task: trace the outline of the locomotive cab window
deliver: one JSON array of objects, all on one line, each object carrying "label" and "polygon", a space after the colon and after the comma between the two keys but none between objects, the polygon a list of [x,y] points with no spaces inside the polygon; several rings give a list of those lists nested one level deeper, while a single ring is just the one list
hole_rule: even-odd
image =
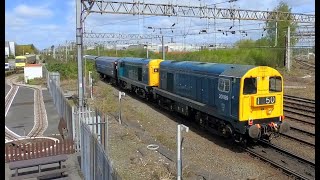
[{"label": "locomotive cab window", "polygon": [[273,77],[270,77],[269,80],[269,92],[281,92],[282,90],[282,81],[281,77],[277,76]]},{"label": "locomotive cab window", "polygon": [[256,94],[257,92],[257,82],[256,78],[245,78],[244,82],[243,93],[244,94]]},{"label": "locomotive cab window", "polygon": [[230,88],[230,80],[228,79],[219,79],[218,88],[219,91],[224,92],[229,92]]}]

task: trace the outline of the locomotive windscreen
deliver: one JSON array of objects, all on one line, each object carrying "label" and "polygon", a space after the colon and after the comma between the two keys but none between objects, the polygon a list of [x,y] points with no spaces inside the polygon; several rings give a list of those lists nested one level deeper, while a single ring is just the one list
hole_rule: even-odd
[{"label": "locomotive windscreen", "polygon": [[273,77],[270,77],[269,80],[269,91],[272,92],[281,92],[282,90],[282,84],[281,77],[277,76]]},{"label": "locomotive windscreen", "polygon": [[256,78],[245,78],[244,83],[243,95],[244,94],[256,94],[257,92],[257,83]]}]

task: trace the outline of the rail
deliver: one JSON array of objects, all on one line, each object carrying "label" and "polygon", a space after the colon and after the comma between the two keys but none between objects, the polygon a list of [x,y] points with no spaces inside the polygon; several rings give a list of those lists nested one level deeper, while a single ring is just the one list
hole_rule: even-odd
[{"label": "rail", "polygon": [[260,159],[269,163],[274,166],[274,167],[279,168],[284,172],[295,177],[299,179],[314,179],[315,177],[315,163],[311,161],[294,154],[284,149],[274,145],[265,141],[260,141],[259,140],[258,145],[251,147],[243,148],[245,151],[254,156],[260,158]]}]

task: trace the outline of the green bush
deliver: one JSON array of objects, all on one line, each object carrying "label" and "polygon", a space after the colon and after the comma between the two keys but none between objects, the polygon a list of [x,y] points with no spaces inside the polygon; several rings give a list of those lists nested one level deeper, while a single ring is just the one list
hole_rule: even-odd
[{"label": "green bush", "polygon": [[[53,72],[58,72],[60,73],[60,77],[62,80],[67,79],[77,79],[78,75],[78,69],[77,62],[73,61],[66,62],[56,61],[48,61],[47,66],[48,71]],[[84,68],[86,74],[88,75],[88,71],[92,71],[92,76],[95,82],[98,78],[98,74],[95,69],[94,62],[90,61],[87,61],[86,66],[86,68]]]}]

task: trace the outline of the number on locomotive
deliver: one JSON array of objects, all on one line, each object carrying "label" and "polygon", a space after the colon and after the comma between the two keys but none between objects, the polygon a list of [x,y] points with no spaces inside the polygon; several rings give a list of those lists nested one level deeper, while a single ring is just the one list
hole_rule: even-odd
[{"label": "number on locomotive", "polygon": [[273,104],[277,101],[276,100],[275,96],[271,96],[269,97],[258,97],[257,100],[257,105],[269,104]]}]

